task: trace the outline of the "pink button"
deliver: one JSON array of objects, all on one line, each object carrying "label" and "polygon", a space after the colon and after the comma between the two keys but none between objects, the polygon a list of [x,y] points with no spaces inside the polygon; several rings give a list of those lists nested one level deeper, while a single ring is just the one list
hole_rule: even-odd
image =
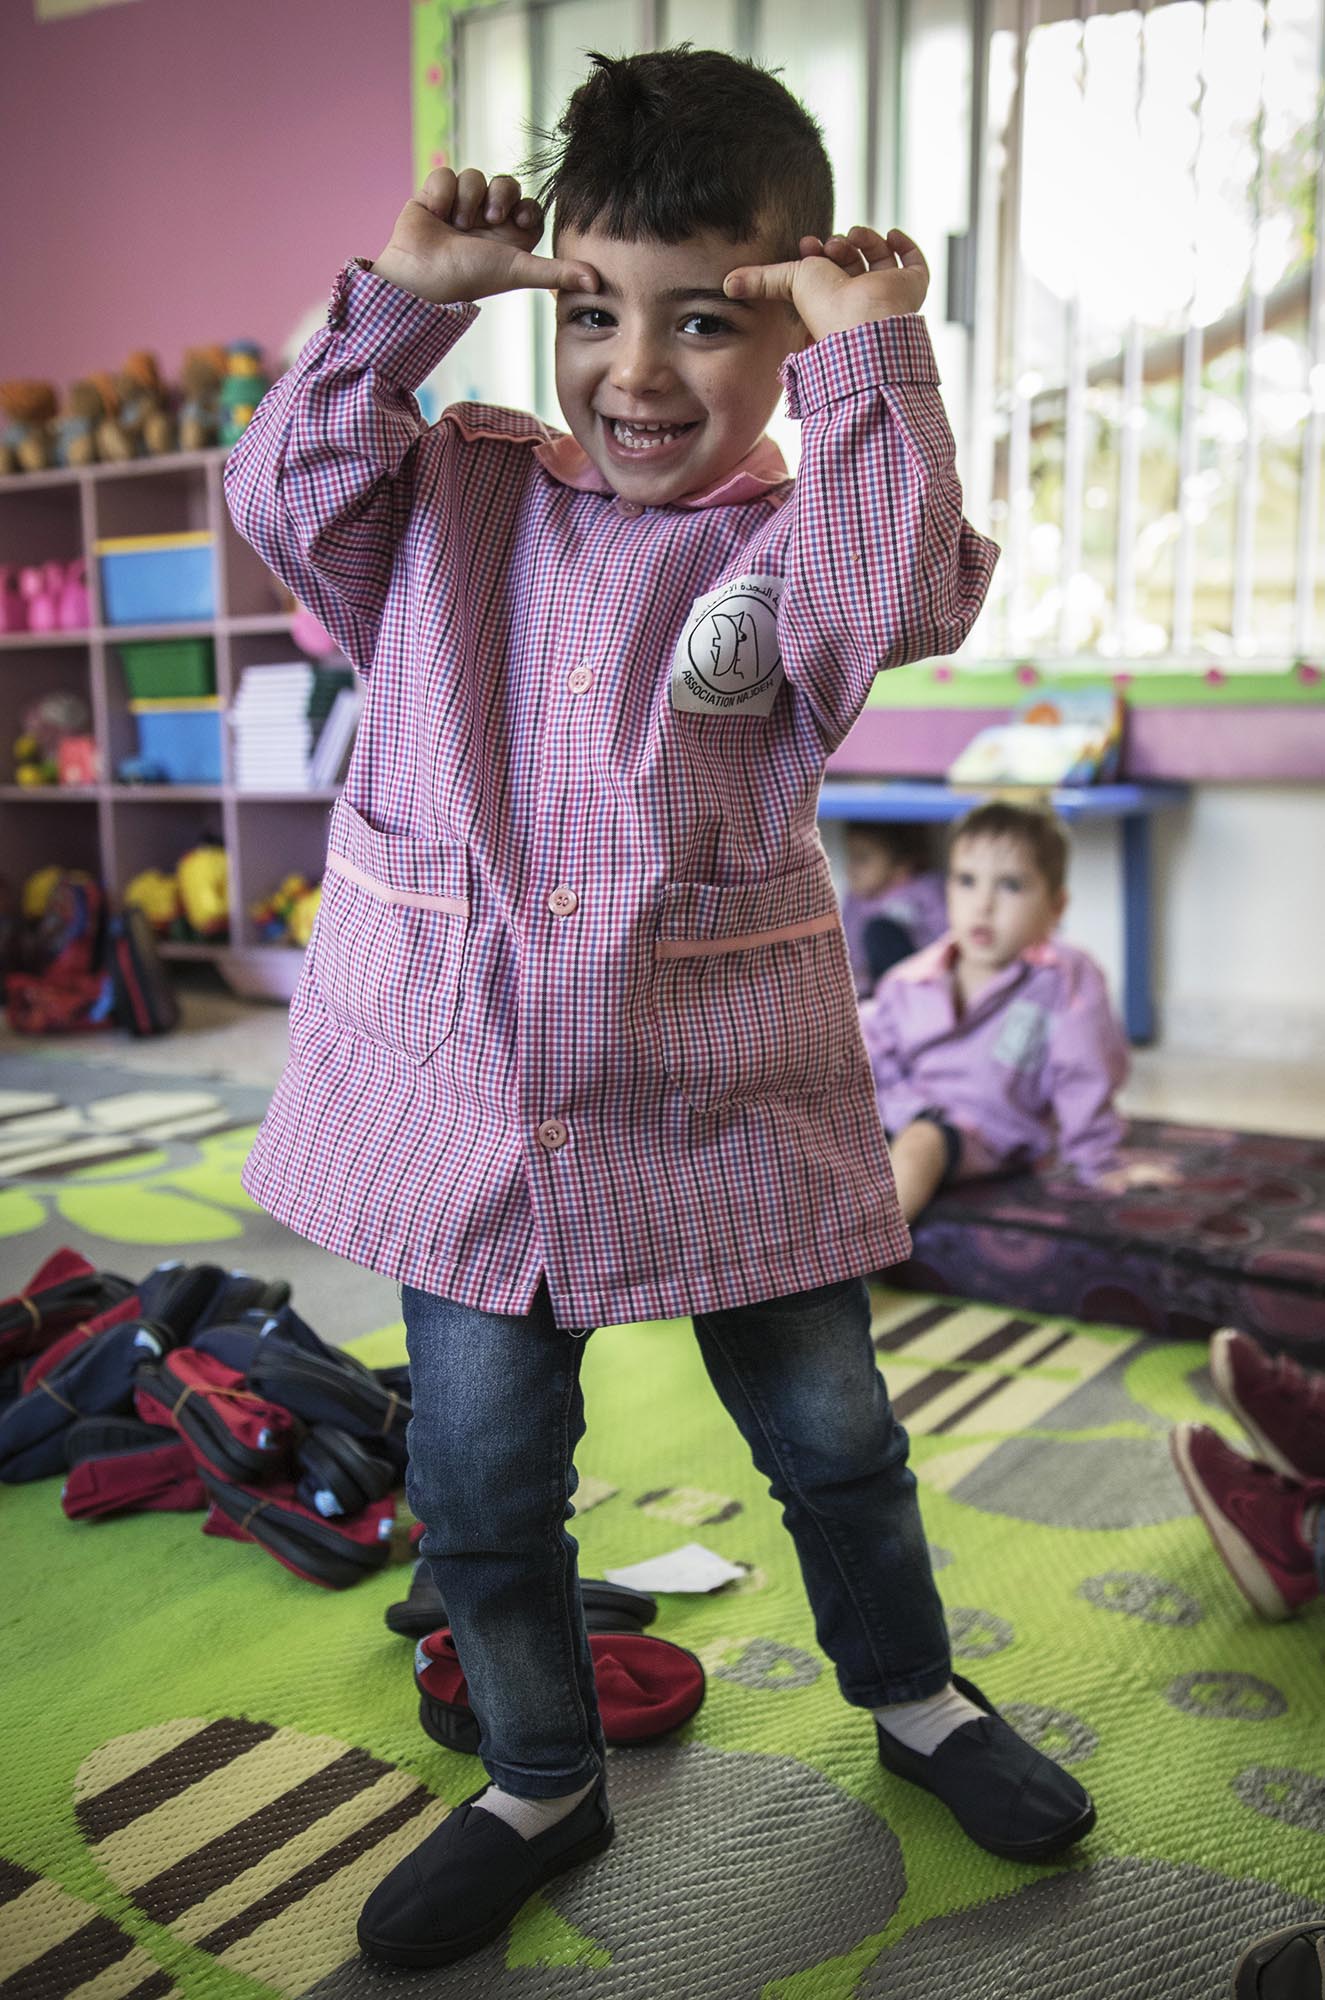
[{"label": "pink button", "polygon": [[593,683],[594,677],[593,670],[586,664],[581,664],[571,671],[568,677],[568,686],[571,692],[578,694],[585,692]]},{"label": "pink button", "polygon": [[640,504],[626,499],[617,499],[617,509],[624,518],[635,518],[641,515],[644,510]]},{"label": "pink button", "polygon": [[564,1146],[568,1138],[568,1129],[560,1120],[549,1119],[542,1122],[537,1128],[536,1135],[540,1143],[549,1150],[554,1150]]},{"label": "pink button", "polygon": [[548,907],[555,916],[562,918],[569,916],[578,908],[579,900],[577,893],[567,887],[559,887],[551,893],[548,899]]}]

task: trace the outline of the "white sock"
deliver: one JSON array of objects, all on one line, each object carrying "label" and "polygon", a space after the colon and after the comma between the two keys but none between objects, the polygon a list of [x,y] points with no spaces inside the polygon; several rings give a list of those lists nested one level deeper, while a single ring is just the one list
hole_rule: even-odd
[{"label": "white sock", "polygon": [[596,1778],[571,1794],[542,1799],[528,1799],[509,1794],[492,1783],[474,1803],[474,1807],[491,1813],[513,1828],[522,1838],[529,1840],[558,1824],[587,1796],[597,1782]]},{"label": "white sock", "polygon": [[962,1725],[981,1718],[986,1713],[961,1694],[950,1681],[944,1689],[924,1700],[888,1705],[874,1709],[873,1714],[884,1728],[907,1747],[920,1754],[931,1755],[946,1737]]}]

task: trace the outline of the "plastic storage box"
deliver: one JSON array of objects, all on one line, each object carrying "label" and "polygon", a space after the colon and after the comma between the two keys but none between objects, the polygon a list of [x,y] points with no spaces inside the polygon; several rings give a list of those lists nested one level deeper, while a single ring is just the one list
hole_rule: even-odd
[{"label": "plastic storage box", "polygon": [[128,704],[137,724],[140,760],[162,768],[168,782],[186,784],[220,784],[222,780],[221,720],[219,699],[214,697],[185,700],[133,700]]},{"label": "plastic storage box", "polygon": [[97,540],[94,548],[99,559],[103,614],[107,625],[162,623],[212,619],[215,612],[212,535],[203,531]]},{"label": "plastic storage box", "polygon": [[134,699],[172,699],[206,697],[215,693],[214,647],[211,639],[189,638],[171,641],[119,642],[115,648],[121,660],[129,696]]}]

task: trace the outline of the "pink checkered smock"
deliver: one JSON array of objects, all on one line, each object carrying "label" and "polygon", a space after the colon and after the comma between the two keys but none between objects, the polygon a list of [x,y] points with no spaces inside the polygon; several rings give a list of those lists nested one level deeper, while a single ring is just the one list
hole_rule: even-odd
[{"label": "pink checkered smock", "polygon": [[291,1054],[244,1173],[248,1192],[295,1232],[387,1275],[489,1312],[526,1311],[544,1277],[558,1322],[573,1327],[638,1320],[777,1297],[892,1264],[907,1253],[815,807],[825,759],[856,718],[878,669],[958,647],[979,611],[998,552],[966,523],[928,333],[921,318],[895,318],[825,338],[786,364],[790,409],[803,420],[804,464],[793,484],[768,440],[711,490],[652,511],[617,499],[575,445],[526,415],[466,403],[425,427],[413,393],[475,317],[475,308],[432,306],[354,264],[340,276],[328,321],[266,398],[226,465],[226,496],[239,531],[327,626],[367,681],[367,704],[343,796],[332,809],[321,908],[291,1011]]}]

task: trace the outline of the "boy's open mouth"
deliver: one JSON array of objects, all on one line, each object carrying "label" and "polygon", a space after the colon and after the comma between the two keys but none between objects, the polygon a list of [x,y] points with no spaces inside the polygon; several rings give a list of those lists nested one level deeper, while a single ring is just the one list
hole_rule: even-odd
[{"label": "boy's open mouth", "polygon": [[620,462],[654,461],[666,458],[679,451],[687,437],[698,428],[698,423],[633,423],[603,415],[601,419],[610,454]]}]

